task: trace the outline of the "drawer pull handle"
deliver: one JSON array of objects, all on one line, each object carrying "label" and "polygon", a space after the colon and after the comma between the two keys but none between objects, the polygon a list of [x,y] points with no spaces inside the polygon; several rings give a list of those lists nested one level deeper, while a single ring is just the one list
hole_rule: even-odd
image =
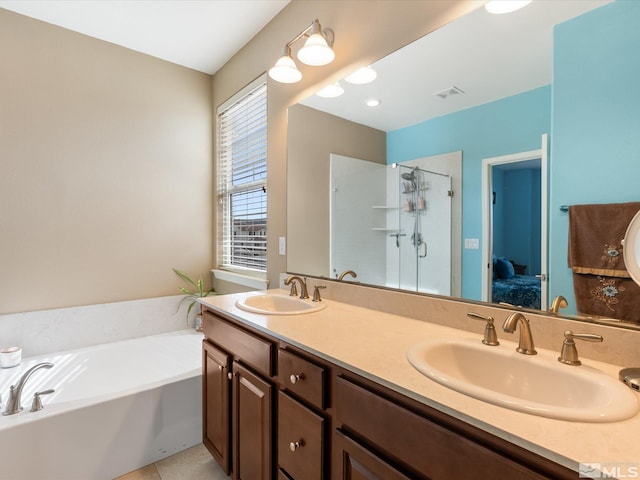
[{"label": "drawer pull handle", "polygon": [[292,452],[294,452],[299,448],[303,446],[304,446],[304,442],[301,438],[301,440],[294,442],[290,442],[289,447]]},{"label": "drawer pull handle", "polygon": [[289,378],[291,383],[295,385],[297,383],[302,380],[304,380],[304,374],[300,373],[302,374],[291,374]]}]

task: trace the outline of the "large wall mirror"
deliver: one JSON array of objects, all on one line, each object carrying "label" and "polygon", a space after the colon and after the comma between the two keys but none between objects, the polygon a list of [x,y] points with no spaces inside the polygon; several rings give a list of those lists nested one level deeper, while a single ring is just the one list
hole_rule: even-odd
[{"label": "large wall mirror", "polygon": [[[571,269],[568,264],[569,206],[638,202],[640,134],[640,93],[635,86],[640,75],[639,3],[622,0],[561,0],[550,2],[533,0],[525,9],[506,15],[492,15],[481,8],[420,39],[371,65],[378,77],[369,84],[354,84],[339,79],[343,95],[330,98],[314,95],[289,108],[287,180],[287,271],[334,279],[344,270],[355,270],[359,276],[348,281],[494,303],[501,301],[533,310],[548,309],[553,298],[562,295],[568,303],[560,315],[634,328],[640,324],[640,312],[620,319],[620,315],[593,315],[576,310]],[[524,301],[495,297],[500,287],[491,280],[483,282],[489,271],[490,278],[508,276],[533,279],[546,296],[524,285]],[[483,207],[491,211],[483,232]],[[380,101],[377,107],[366,106],[371,98]]]}]

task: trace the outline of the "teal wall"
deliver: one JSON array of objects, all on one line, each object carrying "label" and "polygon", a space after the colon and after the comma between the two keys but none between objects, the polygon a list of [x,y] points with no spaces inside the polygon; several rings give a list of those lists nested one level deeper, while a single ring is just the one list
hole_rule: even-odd
[{"label": "teal wall", "polygon": [[[389,132],[387,138],[387,163],[394,163],[459,150],[463,152],[463,205],[462,238],[482,238],[481,211],[481,159],[538,149],[541,145],[541,135],[550,132],[551,104],[551,86],[546,86],[534,90],[469,109],[423,122],[419,124]],[[481,299],[482,249],[474,250],[462,249],[462,297],[469,299]]]},{"label": "teal wall", "polygon": [[550,165],[552,173],[550,187],[550,269],[550,298],[561,294],[568,298],[571,309],[566,313],[575,313],[570,269],[567,264],[568,215],[559,211],[562,205],[640,201],[640,1],[619,0],[557,26],[554,32],[554,75],[552,89],[552,127]]},{"label": "teal wall", "polygon": [[[541,170],[532,168],[501,171],[500,166],[493,166],[494,189],[498,195],[494,207],[494,253],[499,257],[505,257],[527,267],[526,274],[533,275],[541,273],[541,241],[540,221],[541,211],[540,193],[541,183]],[[501,182],[495,182],[497,177],[501,177]]]},{"label": "teal wall", "polygon": [[[549,296],[563,295],[569,299],[570,307],[565,313],[575,313],[571,273],[567,265],[568,215],[560,211],[562,205],[640,201],[640,195],[640,54],[640,0],[619,0],[559,25],[554,29],[554,60],[552,85],[390,132],[387,139],[387,162],[392,163],[458,150],[463,150],[463,238],[481,238],[481,159],[540,148],[540,135],[550,132],[549,241]],[[481,250],[462,250],[463,275],[462,296],[471,299],[479,299],[481,294]]]}]

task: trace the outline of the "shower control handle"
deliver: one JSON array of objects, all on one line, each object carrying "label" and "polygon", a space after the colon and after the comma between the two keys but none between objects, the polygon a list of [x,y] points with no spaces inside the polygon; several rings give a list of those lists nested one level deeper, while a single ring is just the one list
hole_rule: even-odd
[{"label": "shower control handle", "polygon": [[399,241],[399,237],[403,237],[407,235],[406,234],[400,233],[389,234],[390,237],[395,237],[396,243],[396,247],[399,248],[400,246]]}]

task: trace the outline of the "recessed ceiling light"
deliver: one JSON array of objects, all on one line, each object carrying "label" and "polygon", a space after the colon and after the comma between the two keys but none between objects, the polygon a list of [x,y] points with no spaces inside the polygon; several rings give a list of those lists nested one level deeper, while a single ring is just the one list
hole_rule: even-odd
[{"label": "recessed ceiling light", "polygon": [[326,86],[316,93],[316,95],[325,98],[334,98],[340,96],[344,93],[344,90],[338,82],[334,83],[335,84],[330,84]]},{"label": "recessed ceiling light", "polygon": [[510,13],[520,9],[524,7],[532,1],[530,0],[492,0],[485,4],[485,9],[489,12],[493,14],[501,14]]},{"label": "recessed ceiling light", "polygon": [[349,83],[358,85],[370,83],[374,81],[378,77],[376,72],[371,66],[367,66],[361,68],[343,79]]},{"label": "recessed ceiling light", "polygon": [[366,101],[366,105],[370,107],[376,107],[380,105],[381,101],[382,100],[376,99],[370,99]]}]

